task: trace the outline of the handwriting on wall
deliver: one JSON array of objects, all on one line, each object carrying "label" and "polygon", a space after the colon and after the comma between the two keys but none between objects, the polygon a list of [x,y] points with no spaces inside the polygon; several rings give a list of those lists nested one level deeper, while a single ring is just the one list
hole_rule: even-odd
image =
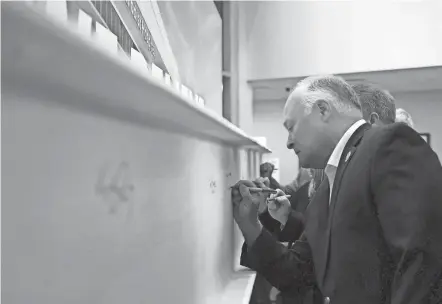
[{"label": "handwriting on wall", "polygon": [[[107,163],[100,169],[95,189],[95,193],[102,198],[102,200],[108,205],[110,214],[117,213],[121,207],[132,203],[133,193],[135,189],[130,172],[130,165],[124,161],[114,165]],[[132,207],[130,204],[128,207]]]},{"label": "handwriting on wall", "polygon": [[212,193],[213,195],[216,191],[217,186],[216,181],[213,181],[213,179],[210,183],[209,187],[210,187]]}]

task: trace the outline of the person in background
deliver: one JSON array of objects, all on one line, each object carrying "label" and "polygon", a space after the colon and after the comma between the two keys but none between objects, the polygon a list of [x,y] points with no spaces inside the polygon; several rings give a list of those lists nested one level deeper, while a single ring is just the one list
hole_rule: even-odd
[{"label": "person in background", "polygon": [[[283,246],[263,229],[257,218],[257,206],[260,198],[247,191],[254,184],[248,181],[239,181],[232,191],[232,200],[234,217],[245,238],[252,267],[267,278],[271,284],[286,293],[301,294],[316,281],[324,297],[324,303],[356,303],[360,304],[385,303],[405,304],[412,303],[442,303],[442,206],[440,202],[442,195],[442,167],[435,153],[412,128],[402,124],[393,124],[372,129],[363,119],[358,98],[352,88],[341,78],[333,76],[317,76],[307,78],[299,83],[288,99],[284,111],[284,125],[289,133],[287,147],[295,151],[303,167],[325,169],[326,177],[309,206],[306,216],[299,221],[298,237],[304,231],[303,237],[289,249]],[[288,199],[282,197],[273,204],[281,204]],[[284,227],[287,222],[280,221]]]},{"label": "person in background", "polygon": [[395,99],[388,91],[381,88],[375,85],[367,83],[360,83],[352,86],[353,90],[355,91],[359,98],[362,114],[364,119],[372,125],[376,125],[378,126],[390,124],[395,122],[396,118],[396,114]]},{"label": "person in background", "polygon": [[[273,177],[273,173],[276,169],[277,170],[273,164],[269,162],[265,162],[260,165],[260,177],[263,178],[267,178],[269,181],[269,187],[272,189],[279,189],[282,187],[278,181]],[[296,185],[293,186],[296,187]]]},{"label": "person in background", "polygon": [[411,116],[408,112],[401,108],[398,108],[396,111],[396,122],[399,122],[407,124],[409,127],[414,128],[414,124]]}]

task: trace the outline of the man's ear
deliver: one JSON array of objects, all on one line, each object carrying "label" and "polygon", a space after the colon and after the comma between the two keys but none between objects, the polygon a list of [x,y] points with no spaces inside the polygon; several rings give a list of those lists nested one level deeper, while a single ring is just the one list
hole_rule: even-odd
[{"label": "man's ear", "polygon": [[369,119],[369,123],[372,125],[376,124],[380,119],[378,114],[374,112],[372,114],[371,112]]},{"label": "man's ear", "polygon": [[324,100],[321,99],[316,101],[314,106],[319,112],[323,120],[328,120],[332,112],[332,107],[330,103],[325,100]]}]

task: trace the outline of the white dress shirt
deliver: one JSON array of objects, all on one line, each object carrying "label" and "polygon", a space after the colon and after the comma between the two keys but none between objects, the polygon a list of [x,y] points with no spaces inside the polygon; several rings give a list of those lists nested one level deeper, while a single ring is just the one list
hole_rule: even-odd
[{"label": "white dress shirt", "polygon": [[351,137],[359,127],[366,123],[366,121],[362,119],[353,124],[344,134],[334,149],[329,159],[325,168],[325,173],[329,181],[330,189],[330,193],[329,202],[330,204],[331,199],[334,181],[337,170],[341,156],[346,145]]}]

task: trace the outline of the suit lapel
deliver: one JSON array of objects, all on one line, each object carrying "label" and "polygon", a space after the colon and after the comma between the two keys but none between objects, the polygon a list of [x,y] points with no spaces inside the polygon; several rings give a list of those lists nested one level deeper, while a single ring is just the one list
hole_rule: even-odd
[{"label": "suit lapel", "polygon": [[340,158],[339,164],[337,170],[334,181],[333,186],[332,194],[330,202],[330,217],[332,217],[333,212],[340,189],[342,179],[346,169],[356,151],[359,144],[366,130],[370,129],[372,127],[367,123],[358,128],[356,131],[351,137],[346,145]]},{"label": "suit lapel", "polygon": [[371,125],[367,123],[358,128],[354,134],[351,137],[345,147],[341,156],[335,177],[333,185],[332,195],[330,200],[328,221],[327,230],[325,257],[325,268],[323,274],[323,281],[325,278],[326,270],[329,258],[330,240],[331,234],[331,230],[334,210],[337,202],[337,198],[341,187],[341,182],[344,175],[345,171],[353,156],[356,152],[358,146],[361,141],[365,131],[371,128]]}]

